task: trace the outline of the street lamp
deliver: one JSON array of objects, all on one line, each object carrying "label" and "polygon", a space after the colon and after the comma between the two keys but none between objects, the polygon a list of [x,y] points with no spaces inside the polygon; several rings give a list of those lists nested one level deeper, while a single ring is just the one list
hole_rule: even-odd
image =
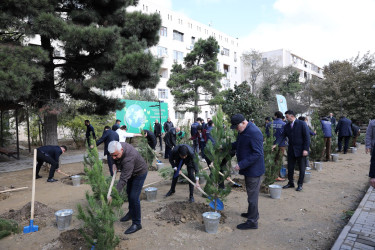
[{"label": "street lamp", "polygon": [[148,107],[159,107],[159,111],[160,121],[159,119],[160,123],[161,124],[162,124],[161,117],[161,104],[163,101],[158,100],[158,103],[160,103],[156,105],[152,105]]}]

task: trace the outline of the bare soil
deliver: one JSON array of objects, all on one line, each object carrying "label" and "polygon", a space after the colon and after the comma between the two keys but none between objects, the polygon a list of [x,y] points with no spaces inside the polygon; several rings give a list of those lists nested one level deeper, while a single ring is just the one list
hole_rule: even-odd
[{"label": "bare soil", "polygon": [[[269,194],[261,193],[259,199],[259,229],[247,231],[236,230],[236,225],[245,221],[239,214],[247,211],[247,196],[243,189],[233,188],[224,205],[225,223],[220,224],[218,234],[207,234],[199,214],[210,210],[206,199],[196,190],[194,205],[186,202],[189,196],[188,185],[179,183],[176,188],[176,193],[169,197],[163,196],[168,192],[171,182],[162,180],[156,171],[149,171],[145,184],[161,181],[151,186],[159,188],[155,202],[141,201],[143,230],[129,236],[122,233],[130,226],[132,222],[115,222],[115,232],[122,239],[117,249],[171,249],[175,248],[186,249],[327,249],[331,247],[347,221],[344,217],[344,211],[355,210],[368,187],[368,175],[370,155],[365,154],[363,144],[356,154],[339,155],[339,162],[324,162],[322,172],[311,170],[311,181],[303,186],[303,192],[297,192],[293,189],[282,190],[281,199],[271,199]],[[85,246],[77,230],[83,225],[77,218],[77,204],[88,205],[84,195],[87,191],[91,192],[91,188],[86,183],[76,187],[60,182],[46,183],[47,172],[40,171],[43,178],[36,180],[36,201],[46,206],[39,205],[37,209],[42,208],[46,211],[37,215],[40,231],[33,233],[11,235],[0,240],[0,249],[78,249]],[[28,204],[31,199],[31,187],[32,169],[0,174],[0,187],[16,187],[28,186],[28,189],[8,193],[5,200],[0,200],[0,215],[5,216],[12,212],[15,218],[19,216],[20,227],[28,226]],[[61,209],[74,209],[71,227],[64,231],[59,231],[56,226],[54,212]],[[83,173],[83,163],[61,165],[61,170],[70,175]],[[244,185],[242,176],[231,176],[238,182]],[[128,202],[122,206],[125,214],[128,210]],[[65,177],[57,173],[54,177],[60,180]],[[104,174],[109,176],[108,169],[104,166]],[[17,211],[25,211],[16,216]],[[286,181],[277,184],[284,185]],[[167,161],[163,159],[167,166]]]}]

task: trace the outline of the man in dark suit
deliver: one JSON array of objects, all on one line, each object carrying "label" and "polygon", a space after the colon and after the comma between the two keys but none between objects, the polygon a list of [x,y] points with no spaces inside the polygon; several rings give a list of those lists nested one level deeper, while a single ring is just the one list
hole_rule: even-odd
[{"label": "man in dark suit", "polygon": [[57,180],[53,178],[54,176],[55,171],[60,172],[60,170],[58,170],[59,166],[59,158],[63,153],[67,151],[67,147],[65,146],[59,146],[48,145],[37,148],[37,158],[36,175],[36,179],[43,178],[39,174],[40,169],[44,162],[51,164],[51,166],[48,177],[47,182],[56,182]]},{"label": "man in dark suit", "polygon": [[296,191],[301,191],[302,189],[306,166],[306,158],[308,155],[310,143],[310,135],[308,127],[306,122],[296,119],[294,112],[291,110],[285,111],[286,118],[289,122],[285,127],[280,137],[276,140],[275,144],[271,149],[275,149],[277,144],[278,145],[284,141],[287,136],[288,138],[289,142],[288,149],[288,177],[289,183],[282,188],[295,188],[293,177],[294,173],[296,161],[300,167],[300,172],[298,182],[298,186]]},{"label": "man in dark suit", "polygon": [[341,152],[342,146],[342,141],[344,138],[345,142],[344,149],[344,154],[346,154],[349,146],[349,142],[350,138],[352,135],[352,129],[351,124],[352,124],[351,120],[343,116],[341,116],[339,121],[336,127],[335,131],[336,135],[338,132],[338,152]]},{"label": "man in dark suit", "polygon": [[328,117],[330,119],[331,125],[334,129],[336,126],[336,120],[334,116],[333,117],[333,113],[330,113]]},{"label": "man in dark suit", "polygon": [[94,127],[91,125],[89,120],[85,120],[85,125],[87,128],[86,133],[86,137],[88,145],[88,146],[92,145],[90,143],[90,134],[92,134],[93,139],[96,140],[96,137]]},{"label": "man in dark suit", "polygon": [[[103,134],[101,138],[96,142],[96,146],[100,146],[99,145],[104,142],[105,144],[104,151],[104,155],[106,156],[107,154],[107,159],[109,170],[112,177],[113,175],[113,160],[111,156],[108,151],[108,146],[111,141],[119,141],[119,135],[108,126],[105,126]],[[90,147],[93,148],[93,145]]]},{"label": "man in dark suit", "polygon": [[121,120],[117,119],[115,123],[112,127],[112,130],[115,131],[120,128]]},{"label": "man in dark suit", "polygon": [[161,125],[156,118],[154,126],[154,133],[157,139],[158,138],[159,138],[160,144],[160,151],[162,151],[162,141],[161,134],[162,130]]},{"label": "man in dark suit", "polygon": [[146,136],[148,143],[148,144],[154,151],[157,144],[156,136],[151,131],[147,130],[143,130],[145,138]]}]

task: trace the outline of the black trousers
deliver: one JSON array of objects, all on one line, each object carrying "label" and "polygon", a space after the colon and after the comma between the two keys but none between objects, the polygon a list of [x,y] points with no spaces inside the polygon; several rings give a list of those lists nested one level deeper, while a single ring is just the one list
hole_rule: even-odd
[{"label": "black trousers", "polygon": [[340,152],[342,148],[342,140],[344,137],[344,143],[345,141],[344,148],[344,154],[346,154],[348,149],[349,145],[350,136],[340,136],[342,137],[338,137],[338,151]]},{"label": "black trousers", "polygon": [[172,149],[172,148],[167,145],[165,145],[165,150],[164,159],[168,159],[170,156]]},{"label": "black trousers", "polygon": [[371,178],[375,178],[375,149],[374,145],[371,149],[371,155],[370,166],[369,177]]},{"label": "black trousers", "polygon": [[248,209],[247,213],[248,213],[247,223],[254,224],[252,225],[257,226],[259,217],[258,206],[259,193],[261,181],[260,182],[261,177],[249,177],[245,176],[246,192],[247,190],[248,200]]},{"label": "black trousers", "polygon": [[[195,183],[195,175],[194,173],[195,171],[193,167],[187,167],[188,175],[189,179],[194,183]],[[169,189],[173,192],[175,192],[175,188],[178,180],[178,176],[174,178],[173,177],[172,182],[171,189]],[[193,195],[194,190],[194,186],[193,185],[189,183],[189,189],[190,197],[194,196]]]},{"label": "black trousers", "polygon": [[293,154],[293,152],[288,152],[288,176],[289,184],[294,184],[293,175],[294,177],[294,171],[296,163],[298,164],[300,173],[299,174],[298,185],[302,186],[305,174],[306,166],[306,157],[303,156],[299,157],[295,157]]},{"label": "black trousers", "polygon": [[158,138],[159,139],[160,145],[160,149],[162,152],[162,137],[161,136],[157,136],[156,138],[156,142]]},{"label": "black trousers", "polygon": [[196,140],[193,140],[193,148],[195,153],[198,153],[199,152],[199,148],[198,139],[194,139]]},{"label": "black trousers", "polygon": [[36,175],[38,175],[42,165],[43,165],[44,162],[49,163],[51,166],[49,174],[48,179],[52,179],[56,170],[57,168],[58,170],[58,162],[56,161],[50,156],[46,154],[38,149],[37,152],[37,162],[36,171]]}]

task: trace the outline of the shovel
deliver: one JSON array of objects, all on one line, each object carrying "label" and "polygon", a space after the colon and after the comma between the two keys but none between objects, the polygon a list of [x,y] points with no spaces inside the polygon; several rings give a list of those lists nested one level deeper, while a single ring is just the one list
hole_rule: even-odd
[{"label": "shovel", "polygon": [[110,186],[108,191],[107,196],[108,203],[111,203],[111,194],[115,179],[117,174],[117,169],[113,175]]},{"label": "shovel", "polygon": [[[217,207],[215,209],[215,199],[213,199],[209,196],[199,187],[196,188],[203,194],[208,197],[208,199],[212,200],[209,204],[210,207],[215,210],[219,210],[220,211],[224,209],[224,205],[222,201],[218,198],[216,199],[216,203]],[[181,172],[181,175],[193,185],[196,187],[195,183],[191,181],[188,177]]]},{"label": "shovel", "polygon": [[[233,187],[242,187],[242,185],[233,181],[230,177],[227,177],[227,180],[231,182],[233,185]],[[224,174],[219,171],[219,174],[224,177]],[[204,170],[209,168],[211,167],[205,167],[207,168],[203,169]]]},{"label": "shovel", "polygon": [[155,158],[157,162],[158,163],[162,163],[156,156],[155,154]]},{"label": "shovel", "polygon": [[38,227],[39,228],[37,225],[33,225],[34,221],[34,209],[35,193],[35,189],[36,171],[36,163],[37,153],[37,149],[34,149],[34,153],[33,170],[32,186],[32,190],[31,209],[31,213],[30,222],[29,226],[25,226],[23,230],[23,233],[29,233],[38,231]]}]

